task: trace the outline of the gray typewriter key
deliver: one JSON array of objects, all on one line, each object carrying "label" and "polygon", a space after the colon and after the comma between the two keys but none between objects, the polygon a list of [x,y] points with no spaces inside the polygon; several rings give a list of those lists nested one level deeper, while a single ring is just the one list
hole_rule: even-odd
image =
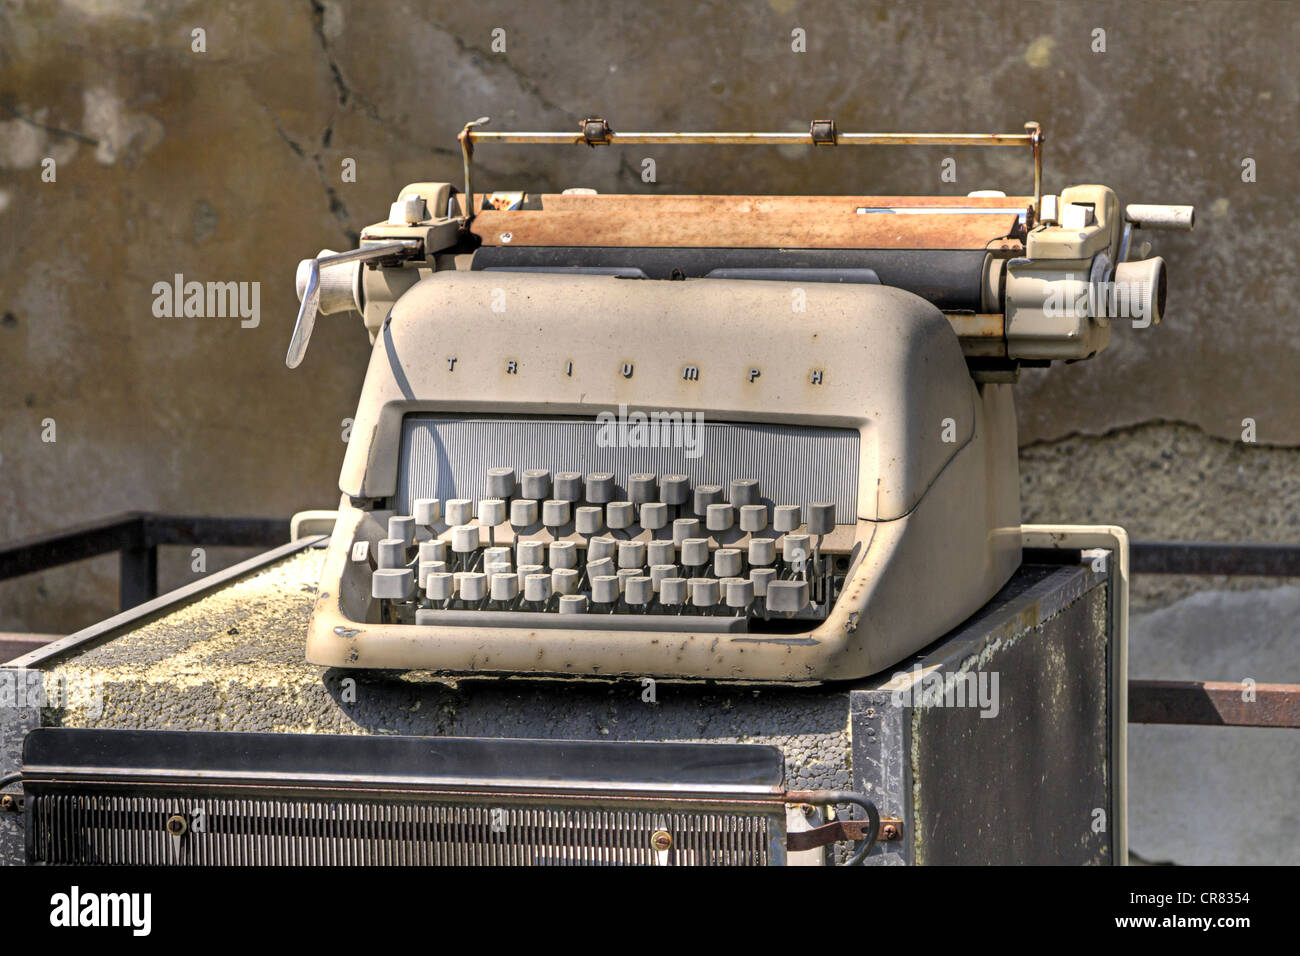
[{"label": "gray typewriter key", "polygon": [[549,528],[557,528],[569,523],[571,507],[570,502],[556,499],[543,501],[542,508],[542,524]]},{"label": "gray typewriter key", "polygon": [[551,482],[550,471],[543,469],[527,469],[522,472],[521,479],[521,488],[520,497],[536,501],[544,500],[550,496],[550,486]]},{"label": "gray typewriter key", "polygon": [[656,501],[658,476],[654,474],[639,473],[630,475],[627,482],[628,499],[638,505]]},{"label": "gray typewriter key", "polygon": [[683,541],[689,538],[696,538],[700,536],[701,528],[699,520],[689,518],[680,518],[673,521],[672,531],[674,544],[680,547]]},{"label": "gray typewriter key", "polygon": [[449,525],[467,525],[471,519],[472,513],[472,501],[468,499],[451,499],[446,502],[446,520]]},{"label": "gray typewriter key", "polygon": [[572,542],[551,542],[548,547],[548,563],[552,569],[572,569],[577,567],[578,555],[576,545]]},{"label": "gray typewriter key", "polygon": [[429,574],[425,581],[425,590],[429,599],[436,601],[446,601],[452,597],[454,588],[454,579],[452,574],[444,572]]},{"label": "gray typewriter key", "polygon": [[407,547],[414,544],[415,536],[415,519],[411,516],[394,516],[389,518],[387,523],[388,531],[387,538],[392,539],[401,539]]},{"label": "gray typewriter key", "polygon": [[473,603],[481,602],[486,596],[487,590],[487,578],[485,574],[477,572],[460,572],[455,575],[457,593],[460,599]]},{"label": "gray typewriter key", "polygon": [[752,538],[749,543],[748,554],[748,559],[751,566],[764,567],[772,565],[775,561],[775,540],[770,538]]},{"label": "gray typewriter key", "polygon": [[694,513],[702,518],[706,515],[708,506],[712,504],[722,503],[723,488],[719,485],[711,484],[696,485],[694,492]]},{"label": "gray typewriter key", "polygon": [[495,601],[511,601],[517,596],[519,588],[518,577],[513,573],[496,573],[491,575],[491,598]]},{"label": "gray typewriter key", "polygon": [[825,535],[831,533],[835,526],[835,504],[826,502],[812,502],[807,505],[807,532],[811,535]]},{"label": "gray typewriter key", "polygon": [[677,570],[675,565],[671,564],[652,565],[650,577],[652,584],[652,588],[656,593],[660,591],[662,583],[665,579],[674,578]]},{"label": "gray typewriter key", "polygon": [[774,507],[773,520],[773,529],[780,533],[792,532],[801,525],[800,507],[791,505],[779,505]]},{"label": "gray typewriter key", "polygon": [[605,504],[614,499],[615,488],[614,475],[610,473],[590,473],[586,476],[584,497],[591,504]]},{"label": "gray typewriter key", "polygon": [[516,527],[530,527],[538,522],[538,501],[529,499],[517,498],[511,501],[510,514],[510,523]]},{"label": "gray typewriter key", "polygon": [[526,576],[524,580],[524,597],[526,601],[543,603],[549,601],[552,593],[552,580],[550,575],[545,573],[534,573]]},{"label": "gray typewriter key", "polygon": [[659,499],[662,503],[679,506],[687,502],[690,492],[689,480],[687,476],[681,475],[662,475],[659,480]]},{"label": "gray typewriter key", "polygon": [[515,471],[511,468],[498,467],[487,469],[487,485],[486,490],[488,498],[508,499],[515,491]]},{"label": "gray typewriter key", "polygon": [[730,578],[738,576],[741,572],[742,564],[742,553],[738,549],[725,548],[716,550],[714,556],[714,575],[719,578]]},{"label": "gray typewriter key", "polygon": [[783,613],[797,613],[809,604],[808,582],[800,580],[773,580],[768,583],[766,596],[767,608],[774,612]]},{"label": "gray typewriter key", "polygon": [[435,561],[447,561],[448,543],[443,540],[435,539],[421,542],[419,546],[419,558],[420,562]]},{"label": "gray typewriter key", "polygon": [[437,573],[446,573],[447,569],[446,561],[421,561],[418,566],[417,585],[422,590],[426,588],[429,575]]},{"label": "gray typewriter key", "polygon": [[586,564],[586,571],[589,580],[598,576],[614,576],[616,570],[613,559],[606,557],[590,561]]},{"label": "gray typewriter key", "polygon": [[603,529],[603,508],[591,506],[580,506],[575,511],[575,527],[578,533],[585,535],[592,535],[599,534]]},{"label": "gray typewriter key", "polygon": [[767,526],[767,508],[763,505],[744,505],[739,507],[739,526],[741,530],[752,534],[765,530]]},{"label": "gray typewriter key", "polygon": [[375,549],[377,566],[380,569],[391,569],[402,568],[407,564],[406,555],[406,545],[402,540],[395,538],[387,538],[379,541]]},{"label": "gray typewriter key", "polygon": [[674,544],[670,541],[652,541],[647,543],[646,564],[651,565],[673,565],[676,557]]},{"label": "gray typewriter key", "polygon": [[754,592],[756,596],[763,597],[767,594],[768,586],[775,578],[776,573],[775,569],[766,567],[752,568],[750,572],[750,579],[754,585]]},{"label": "gray typewriter key", "polygon": [[755,594],[755,586],[753,581],[740,578],[733,577],[726,579],[723,583],[725,590],[725,600],[727,605],[732,608],[746,608],[753,602]]},{"label": "gray typewriter key", "polygon": [[739,478],[731,480],[729,491],[729,501],[734,507],[738,508],[759,504],[759,484],[756,479],[748,478]]},{"label": "gray typewriter key", "polygon": [[794,573],[805,573],[808,569],[807,564],[810,554],[810,537],[803,534],[787,534],[782,539],[782,560]]},{"label": "gray typewriter key", "polygon": [[633,541],[622,541],[617,544],[617,564],[620,569],[639,569],[644,566],[646,555],[646,543]]},{"label": "gray typewriter key", "polygon": [[641,607],[649,604],[653,598],[653,583],[650,577],[638,575],[627,578],[624,583],[624,597],[628,605],[636,607]]},{"label": "gray typewriter key", "polygon": [[627,583],[632,578],[640,576],[641,572],[639,568],[634,569],[620,569],[615,573],[618,579],[620,594],[624,593],[626,589]]},{"label": "gray typewriter key", "polygon": [[705,578],[691,579],[691,604],[696,607],[712,607],[718,604],[720,597],[720,583],[717,579]]},{"label": "gray typewriter key", "polygon": [[681,562],[684,568],[695,569],[707,566],[709,557],[708,540],[703,538],[689,538],[682,541],[681,548]]},{"label": "gray typewriter key", "polygon": [[592,537],[588,542],[587,557],[588,563],[604,558],[612,558],[615,554],[618,542],[614,538],[607,536]]},{"label": "gray typewriter key", "polygon": [[407,568],[377,569],[372,575],[372,597],[377,599],[400,600],[406,600],[413,596],[415,588],[415,579],[412,570]]},{"label": "gray typewriter key", "polygon": [[506,515],[506,502],[498,498],[484,498],[479,501],[478,508],[478,521],[480,526],[492,528],[505,523]]},{"label": "gray typewriter key", "polygon": [[474,552],[479,547],[480,539],[480,529],[475,525],[461,525],[452,529],[452,551],[459,554],[466,554]]},{"label": "gray typewriter key", "polygon": [[533,541],[521,540],[516,542],[516,560],[520,567],[535,565],[540,566],[546,562],[546,543],[541,541]]},{"label": "gray typewriter key", "polygon": [[652,531],[662,529],[667,525],[668,517],[668,506],[662,503],[654,502],[647,502],[640,506],[639,522],[642,527]]},{"label": "gray typewriter key", "polygon": [[725,531],[731,529],[734,523],[735,511],[731,505],[723,503],[712,503],[707,506],[706,513],[706,526],[709,531]]},{"label": "gray typewriter key", "polygon": [[583,476],[579,473],[564,472],[555,474],[553,497],[558,500],[573,502],[581,500],[583,489]]},{"label": "gray typewriter key", "polygon": [[579,614],[586,613],[587,609],[587,601],[585,595],[575,594],[566,594],[561,596],[559,600],[558,609],[560,614]]},{"label": "gray typewriter key", "polygon": [[552,570],[551,575],[552,591],[557,594],[564,595],[576,594],[580,580],[580,575],[577,570],[566,568],[557,568]]},{"label": "gray typewriter key", "polygon": [[606,504],[606,522],[609,528],[619,530],[629,528],[635,521],[634,505],[629,501],[613,501]]},{"label": "gray typewriter key", "polygon": [[485,548],[483,555],[483,570],[489,574],[512,571],[512,551],[506,546]]},{"label": "gray typewriter key", "polygon": [[686,579],[669,577],[660,581],[659,595],[661,603],[667,606],[681,606],[686,600],[688,582]]},{"label": "gray typewriter key", "polygon": [[619,596],[619,579],[613,575],[598,575],[590,578],[591,586],[591,595],[593,603],[602,604],[611,604],[616,602]]},{"label": "gray typewriter key", "polygon": [[414,516],[417,524],[424,527],[434,526],[441,519],[441,500],[434,498],[422,498],[415,501],[413,506]]},{"label": "gray typewriter key", "polygon": [[[520,565],[516,573],[519,583],[519,588],[521,592],[524,590],[525,583],[528,577],[540,574],[544,574],[545,569],[541,565],[533,564],[528,565]],[[548,582],[550,577],[547,577]]]}]

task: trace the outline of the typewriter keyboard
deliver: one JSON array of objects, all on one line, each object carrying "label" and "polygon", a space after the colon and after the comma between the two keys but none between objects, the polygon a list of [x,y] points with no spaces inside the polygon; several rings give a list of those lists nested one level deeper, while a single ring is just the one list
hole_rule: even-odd
[{"label": "typewriter keyboard", "polygon": [[825,550],[826,538],[835,531],[835,506],[832,502],[769,503],[755,478],[737,477],[724,484],[697,483],[678,474],[631,474],[619,483],[613,474],[488,468],[484,496],[478,499],[414,499],[413,514],[388,517],[386,538],[353,559],[370,563],[371,591],[385,621],[399,623],[592,629],[603,627],[666,631],[689,630],[745,631],[762,623],[823,620],[843,585],[848,557]]}]

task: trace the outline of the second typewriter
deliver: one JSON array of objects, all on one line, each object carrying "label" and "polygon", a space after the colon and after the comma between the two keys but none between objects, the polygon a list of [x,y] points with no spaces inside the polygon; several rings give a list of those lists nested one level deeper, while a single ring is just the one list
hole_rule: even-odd
[{"label": "second typewriter", "polygon": [[[661,677],[800,682],[856,678],[884,670],[961,623],[1000,590],[1022,560],[1013,386],[1020,367],[1091,358],[1105,348],[1114,325],[1146,329],[1162,318],[1167,290],[1163,259],[1135,259],[1134,229],[1191,229],[1191,207],[1124,205],[1103,185],[1043,192],[1041,129],[1007,134],[851,134],[819,120],[805,133],[618,133],[596,118],[570,133],[489,132],[479,120],[461,132],[465,184],[417,183],[402,188],[386,219],[363,230],[358,249],[303,261],[297,278],[302,305],[287,363],[299,365],[318,314],[360,312],[373,348],[340,479],[341,499],[309,628],[308,659],[332,667],[423,669],[446,673]],[[688,196],[474,191],[473,152],[492,141],[615,147],[627,143],[801,143],[820,148],[930,144],[1021,147],[1034,159],[1033,193],[954,196]]]}]

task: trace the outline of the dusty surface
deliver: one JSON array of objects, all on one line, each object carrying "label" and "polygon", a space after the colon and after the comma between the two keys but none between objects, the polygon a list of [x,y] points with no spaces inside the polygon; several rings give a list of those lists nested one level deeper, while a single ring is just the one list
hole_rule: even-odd
[{"label": "dusty surface", "polygon": [[[682,4],[605,3],[428,5],[405,2],[359,8],[334,1],[236,5],[118,0],[0,3],[0,475],[0,538],[7,539],[130,508],[198,513],[279,515],[333,504],[342,451],[341,421],[352,413],[368,349],[355,318],[323,318],[303,370],[290,374],[282,364],[294,313],[293,272],[298,259],[323,247],[346,248],[362,225],[381,219],[403,183],[461,178],[453,134],[467,118],[490,114],[497,128],[568,128],[595,112],[624,129],[796,129],[829,115],[844,129],[1015,130],[1030,117],[1046,124],[1047,185],[1106,182],[1126,201],[1193,202],[1200,207],[1196,234],[1153,236],[1171,266],[1170,318],[1160,329],[1119,332],[1101,360],[1027,375],[1018,395],[1025,442],[1158,420],[1186,421],[1218,437],[1235,438],[1243,417],[1256,417],[1261,442],[1300,443],[1294,223],[1300,172],[1292,159],[1300,17],[1274,2],[1019,4],[763,2]],[[484,149],[477,162],[484,187],[556,190],[572,185],[637,192],[963,193],[978,187],[1026,188],[1029,160],[1003,151],[956,150],[958,182],[941,182],[936,152],[656,149],[657,183],[641,182],[642,150],[599,150]],[[110,559],[0,588],[0,629],[65,632],[103,617],[113,605],[115,565]],[[260,281],[261,323],[245,330],[235,319],[156,319],[152,286],[179,273],[194,281]],[[168,555],[163,574],[177,584],[189,573],[187,555]],[[1170,475],[1170,496],[1198,494],[1196,478]],[[1241,182],[1242,158],[1256,160],[1258,182]],[[805,30],[808,53],[791,52],[791,30]],[[40,440],[45,418],[57,421],[57,442]],[[1094,28],[1106,29],[1107,52],[1092,52]],[[192,51],[193,29],[206,29],[206,53]],[[344,159],[356,159],[357,182],[342,181]],[[41,181],[44,159],[56,161],[57,181]],[[505,52],[492,51],[494,28],[505,30]],[[1252,515],[1233,511],[1228,522],[1245,530]],[[1042,510],[1072,508],[1065,497]]]}]

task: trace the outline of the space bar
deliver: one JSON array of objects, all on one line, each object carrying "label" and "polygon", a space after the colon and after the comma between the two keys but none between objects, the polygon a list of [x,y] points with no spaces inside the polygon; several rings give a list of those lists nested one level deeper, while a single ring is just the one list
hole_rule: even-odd
[{"label": "space bar", "polygon": [[567,629],[582,630],[607,630],[672,632],[743,633],[748,631],[746,617],[718,617],[695,615],[646,615],[595,613],[571,614],[477,610],[420,609],[416,613],[416,625]]}]

